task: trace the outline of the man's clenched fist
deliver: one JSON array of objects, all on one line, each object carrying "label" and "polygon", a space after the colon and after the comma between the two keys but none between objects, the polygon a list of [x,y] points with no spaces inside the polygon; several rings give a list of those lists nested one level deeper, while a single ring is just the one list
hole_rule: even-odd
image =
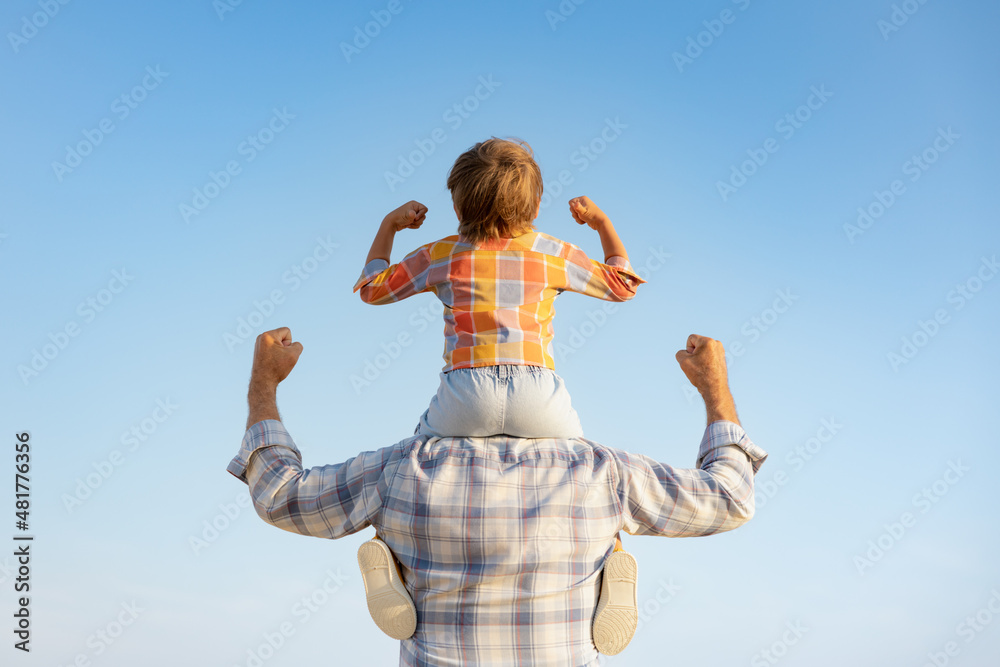
[{"label": "man's clenched fist", "polygon": [[692,334],[688,337],[686,349],[678,351],[675,356],[681,368],[690,381],[702,394],[717,389],[728,387],[728,382],[724,350],[722,345],[719,341],[706,337]]},{"label": "man's clenched fist", "polygon": [[706,337],[693,334],[688,337],[686,349],[678,351],[675,356],[681,368],[692,384],[698,389],[705,401],[708,423],[720,420],[730,421],[739,424],[734,402],[728,386],[728,379],[723,345],[719,341]]},{"label": "man's clenched fist", "polygon": [[256,382],[275,386],[286,378],[296,364],[299,357],[303,350],[302,344],[298,342],[292,342],[292,336],[289,328],[284,327],[262,333],[256,339],[251,377],[251,383]]}]

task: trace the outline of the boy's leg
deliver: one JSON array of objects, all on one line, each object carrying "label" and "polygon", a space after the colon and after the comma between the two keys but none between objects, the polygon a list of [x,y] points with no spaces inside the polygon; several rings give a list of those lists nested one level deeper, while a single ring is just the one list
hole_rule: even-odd
[{"label": "boy's leg", "polygon": [[376,534],[374,538],[362,544],[358,552],[358,560],[365,588],[368,608],[372,619],[383,632],[394,639],[403,640],[413,635],[417,621],[415,607],[403,583],[394,557],[388,547]]},{"label": "boy's leg", "polygon": [[514,436],[527,438],[548,437],[570,438],[583,437],[583,431],[578,414],[572,406],[571,398],[562,378],[551,369],[535,366],[509,367],[505,397],[506,402],[503,414],[503,433]]},{"label": "boy's leg", "polygon": [[593,635],[595,644],[599,652],[608,655],[615,655],[625,649],[633,637],[637,627],[638,614],[637,603],[637,563],[634,557],[622,549],[620,536],[616,535],[615,549],[605,562],[603,571],[601,592],[593,626]]},{"label": "boy's leg", "polygon": [[421,417],[414,435],[485,437],[501,433],[501,399],[498,394],[500,388],[495,366],[482,367],[457,369],[442,374],[439,387],[428,408]]}]

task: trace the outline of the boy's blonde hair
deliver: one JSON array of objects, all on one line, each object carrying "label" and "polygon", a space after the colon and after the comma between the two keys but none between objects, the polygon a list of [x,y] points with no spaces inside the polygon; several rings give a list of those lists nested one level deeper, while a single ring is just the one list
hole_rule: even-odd
[{"label": "boy's blonde hair", "polygon": [[516,236],[532,229],[543,190],[542,176],[529,145],[520,139],[505,140],[493,138],[476,144],[458,157],[449,175],[447,182],[460,222],[458,231],[474,244],[491,239]]}]

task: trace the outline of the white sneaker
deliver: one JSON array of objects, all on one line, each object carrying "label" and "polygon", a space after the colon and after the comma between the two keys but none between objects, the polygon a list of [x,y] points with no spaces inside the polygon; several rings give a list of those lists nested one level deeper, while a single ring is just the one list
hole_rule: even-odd
[{"label": "white sneaker", "polygon": [[599,652],[606,655],[616,655],[625,649],[633,637],[637,627],[638,616],[637,601],[637,563],[632,554],[619,550],[612,553],[605,562],[603,570],[601,593],[593,624],[593,635],[595,644]]},{"label": "white sneaker", "polygon": [[399,640],[407,639],[415,632],[417,620],[415,607],[403,583],[392,554],[384,542],[376,537],[362,544],[358,552],[358,560],[365,588],[368,608],[372,618],[380,629],[391,638]]}]

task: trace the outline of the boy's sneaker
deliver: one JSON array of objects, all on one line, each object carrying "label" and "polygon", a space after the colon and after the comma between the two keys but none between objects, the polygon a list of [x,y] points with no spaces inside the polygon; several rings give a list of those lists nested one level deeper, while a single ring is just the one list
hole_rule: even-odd
[{"label": "boy's sneaker", "polygon": [[600,597],[593,624],[593,636],[596,647],[599,652],[606,655],[616,655],[625,649],[633,637],[637,627],[638,614],[637,603],[637,563],[634,556],[617,548],[605,562]]},{"label": "boy's sneaker", "polygon": [[392,553],[383,541],[376,537],[360,546],[358,553],[358,560],[365,588],[368,608],[372,618],[380,629],[391,638],[399,640],[407,639],[415,633],[417,619],[415,607],[402,581]]}]

